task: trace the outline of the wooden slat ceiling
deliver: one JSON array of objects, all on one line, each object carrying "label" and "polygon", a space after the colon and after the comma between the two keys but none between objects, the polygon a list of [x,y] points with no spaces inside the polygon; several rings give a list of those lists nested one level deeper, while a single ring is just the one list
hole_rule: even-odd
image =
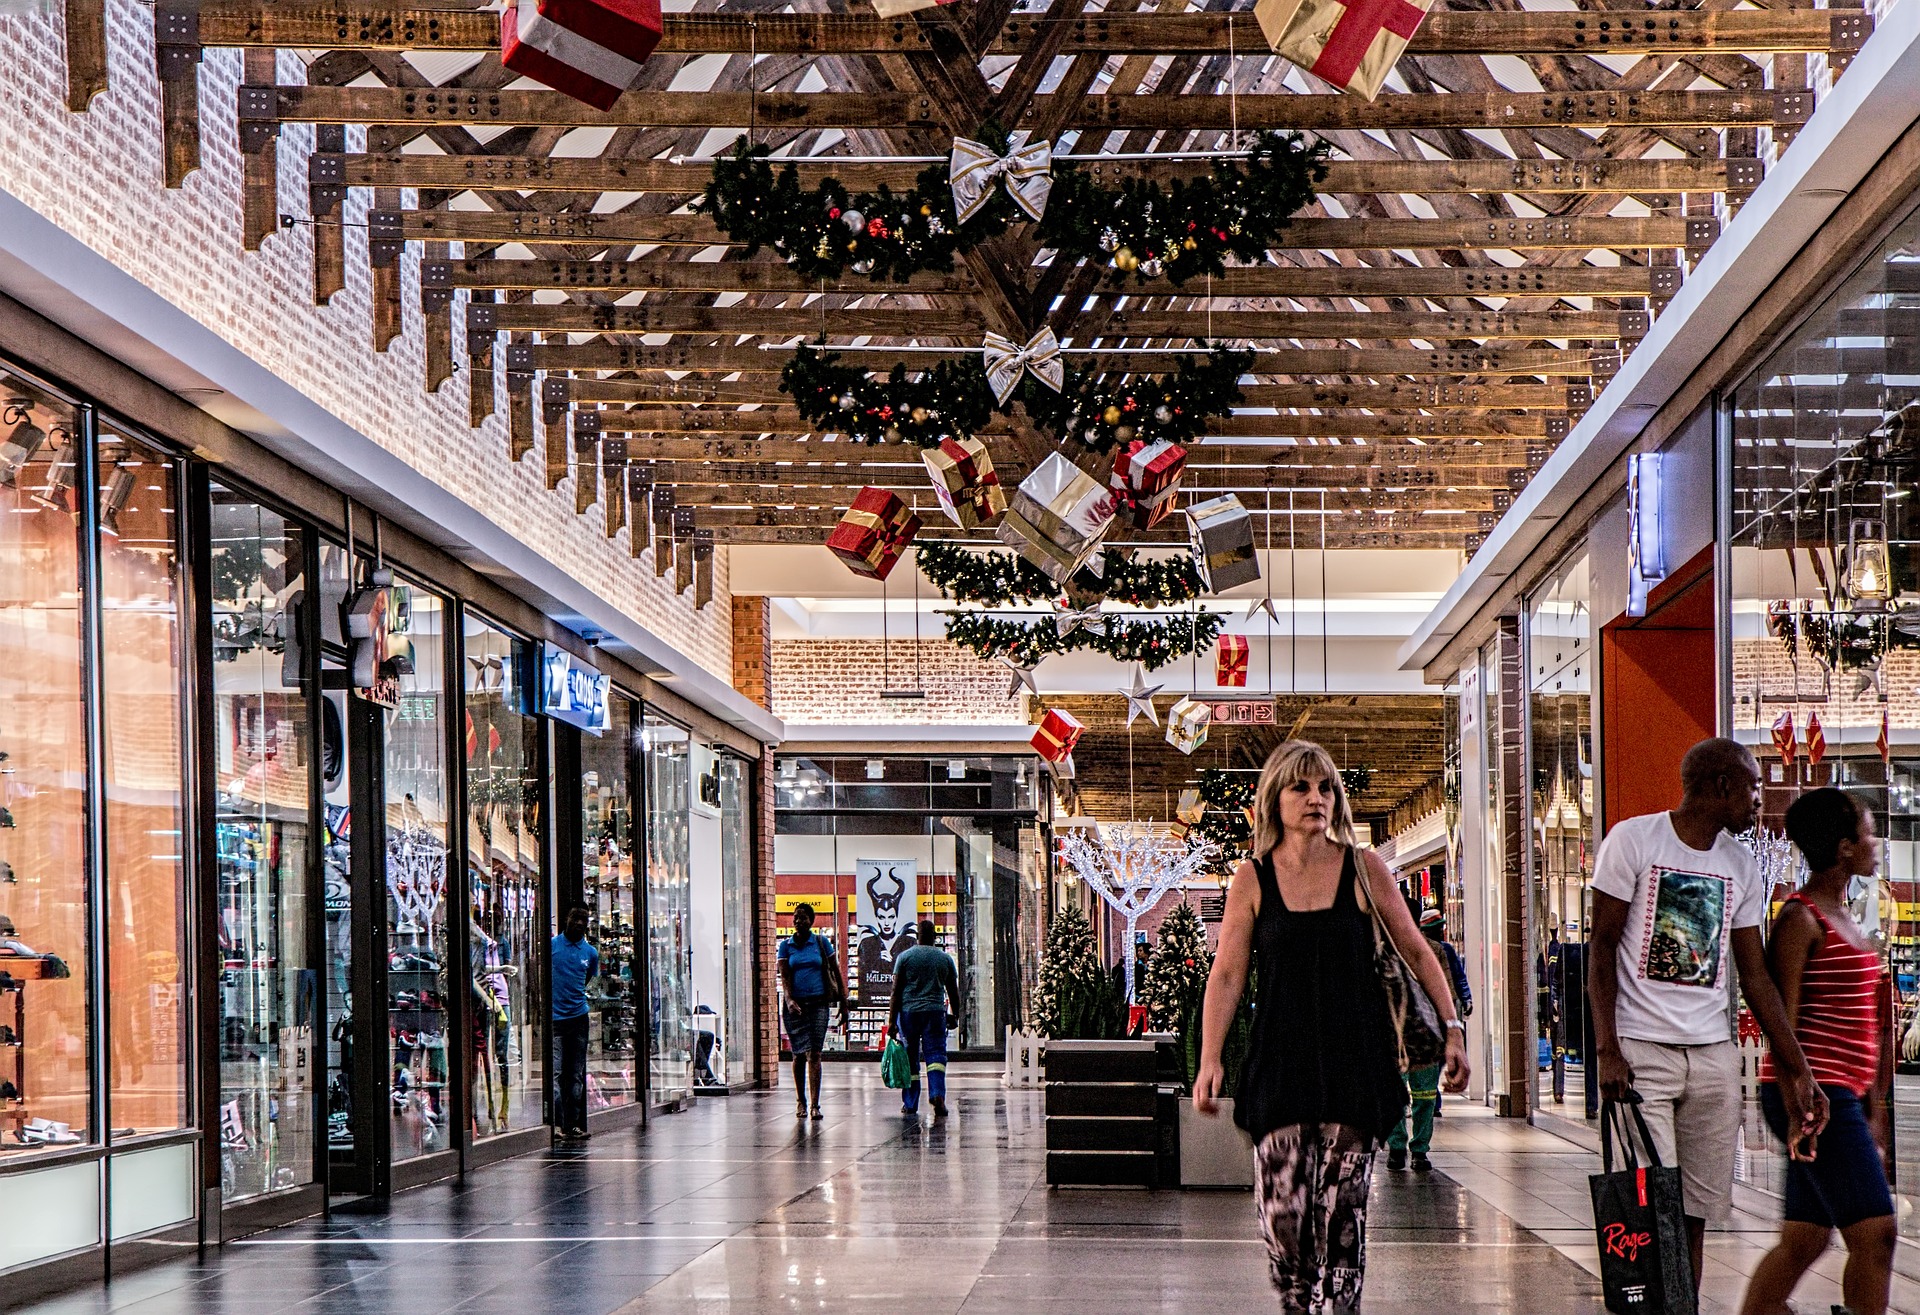
[{"label": "wooden slat ceiling", "polygon": [[[1322,743],[1340,766],[1372,768],[1369,789],[1349,800],[1357,820],[1381,820],[1439,776],[1443,768],[1444,697],[1439,695],[1309,695],[1281,693],[1275,697],[1275,726],[1216,726],[1193,756],[1185,755],[1165,742],[1164,731],[1140,716],[1129,731],[1125,723],[1127,703],[1120,695],[1050,696],[1033,703],[1031,715],[1035,723],[1047,708],[1061,708],[1087,727],[1074,753],[1075,775],[1070,784],[1075,810],[1109,821],[1129,818],[1166,821],[1181,789],[1195,782],[1202,767],[1258,769],[1275,746],[1291,735]],[[1164,719],[1177,679],[1155,703]],[[1150,679],[1157,684],[1181,669],[1177,665]]]},{"label": "wooden slat ceiling", "polygon": [[[372,264],[371,349],[384,350],[414,315],[426,317],[426,389],[466,384],[474,425],[491,415],[503,371],[512,455],[537,461],[583,514],[602,502],[609,535],[626,523],[621,462],[643,462],[720,542],[816,543],[862,483],[888,484],[931,504],[916,451],[813,435],[777,389],[786,347],[799,340],[974,349],[988,329],[1022,340],[1043,324],[1117,369],[1166,369],[1160,350],[1224,337],[1257,351],[1242,412],[1218,424],[1189,464],[1195,488],[1241,491],[1260,522],[1333,546],[1473,547],[1632,349],[1811,107],[1809,56],[1842,68],[1871,25],[1859,8],[1597,5],[1526,11],[1513,0],[1453,5],[1428,17],[1378,101],[1343,96],[1269,54],[1247,0],[1104,0],[1060,0],[1012,13],[1015,0],[976,0],[884,20],[860,0],[703,0],[666,18],[666,37],[635,86],[606,114],[518,79],[498,63],[498,15],[457,0],[416,5],[160,0],[153,6],[169,186],[179,186],[200,159],[197,62],[204,47],[245,48],[239,119],[244,176],[243,242],[311,242],[317,303],[343,288],[349,258]],[[1230,152],[1233,128],[1288,127],[1316,132],[1336,149],[1321,195],[1265,263],[1198,285],[1122,285],[1038,251],[1026,228],[906,284],[802,281],[769,253],[747,260],[707,218],[684,212],[735,129],[799,158],[808,184],[830,170],[854,188],[901,184],[990,118],[1085,153]],[[67,0],[70,105],[79,110],[106,84],[104,0]],[[283,237],[275,177],[291,124],[311,125],[310,208]],[[1024,475],[1045,442],[1019,414],[992,432],[1005,475]],[[1192,159],[1102,164],[1104,177],[1190,175],[1206,166]],[[305,86],[279,82],[279,51],[305,61]],[[578,409],[600,409],[598,430],[568,423]],[[924,534],[960,536],[935,517]],[[856,358],[887,369],[884,350]]]}]

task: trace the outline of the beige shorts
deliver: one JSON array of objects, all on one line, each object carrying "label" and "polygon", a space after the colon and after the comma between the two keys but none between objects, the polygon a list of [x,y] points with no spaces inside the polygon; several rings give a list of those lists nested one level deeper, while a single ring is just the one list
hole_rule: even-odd
[{"label": "beige shorts", "polygon": [[1643,1100],[1641,1106],[1663,1164],[1680,1167],[1685,1213],[1717,1226],[1728,1222],[1731,1212],[1736,1143],[1741,1124],[1740,1061],[1738,1049],[1732,1040],[1704,1045],[1674,1045],[1622,1038],[1621,1049],[1634,1074],[1634,1087]]}]

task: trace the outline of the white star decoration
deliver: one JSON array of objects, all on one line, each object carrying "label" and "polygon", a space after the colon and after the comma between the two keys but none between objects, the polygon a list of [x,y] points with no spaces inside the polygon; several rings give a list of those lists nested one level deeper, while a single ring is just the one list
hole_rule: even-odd
[{"label": "white star decoration", "polygon": [[1278,626],[1278,618],[1273,599],[1269,596],[1263,596],[1250,602],[1246,611],[1244,619],[1250,621],[1257,615],[1262,612],[1266,613],[1272,625]]},{"label": "white star decoration", "polygon": [[1004,657],[1000,661],[1009,669],[1011,674],[1005,697],[1010,699],[1016,696],[1023,687],[1035,696],[1039,694],[1034,676],[1034,669],[1021,666]]},{"label": "white star decoration", "polygon": [[1148,686],[1145,682],[1144,668],[1136,662],[1131,688],[1124,688],[1118,691],[1128,700],[1127,725],[1131,726],[1138,715],[1144,714],[1157,728],[1160,724],[1152,699],[1165,686],[1161,685]]}]

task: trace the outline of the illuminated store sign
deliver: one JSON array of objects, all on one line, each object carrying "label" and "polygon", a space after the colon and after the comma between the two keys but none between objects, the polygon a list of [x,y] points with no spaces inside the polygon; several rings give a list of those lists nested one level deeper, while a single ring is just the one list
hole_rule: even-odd
[{"label": "illuminated store sign", "polygon": [[580,663],[563,650],[548,647],[544,654],[540,712],[597,735],[610,727],[609,701],[610,677]]},{"label": "illuminated store sign", "polygon": [[1646,615],[1648,595],[1652,587],[1667,577],[1661,513],[1661,453],[1642,453],[1629,456],[1627,499],[1628,518],[1629,596],[1627,615],[1638,617]]}]

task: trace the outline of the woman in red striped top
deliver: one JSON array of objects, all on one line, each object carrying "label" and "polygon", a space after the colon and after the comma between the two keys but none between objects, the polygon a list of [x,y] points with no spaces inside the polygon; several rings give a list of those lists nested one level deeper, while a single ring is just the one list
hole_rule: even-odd
[{"label": "woman in red striped top", "polygon": [[[1816,1142],[1790,1147],[1781,1238],[1752,1275],[1740,1315],[1791,1315],[1788,1299],[1801,1276],[1820,1258],[1837,1228],[1846,1242],[1848,1258],[1843,1277],[1844,1310],[1852,1315],[1884,1315],[1887,1309],[1897,1224],[1887,1176],[1888,1114],[1891,1057],[1879,1009],[1884,990],[1881,958],[1844,902],[1853,880],[1873,877],[1878,865],[1878,843],[1870,811],[1845,791],[1825,787],[1802,795],[1788,809],[1784,824],[1812,872],[1806,884],[1784,903],[1774,923],[1769,950],[1770,966],[1795,1033],[1831,1106],[1830,1120]],[[1769,1058],[1761,1068],[1763,1111],[1776,1136],[1786,1139],[1785,1111]]]}]

